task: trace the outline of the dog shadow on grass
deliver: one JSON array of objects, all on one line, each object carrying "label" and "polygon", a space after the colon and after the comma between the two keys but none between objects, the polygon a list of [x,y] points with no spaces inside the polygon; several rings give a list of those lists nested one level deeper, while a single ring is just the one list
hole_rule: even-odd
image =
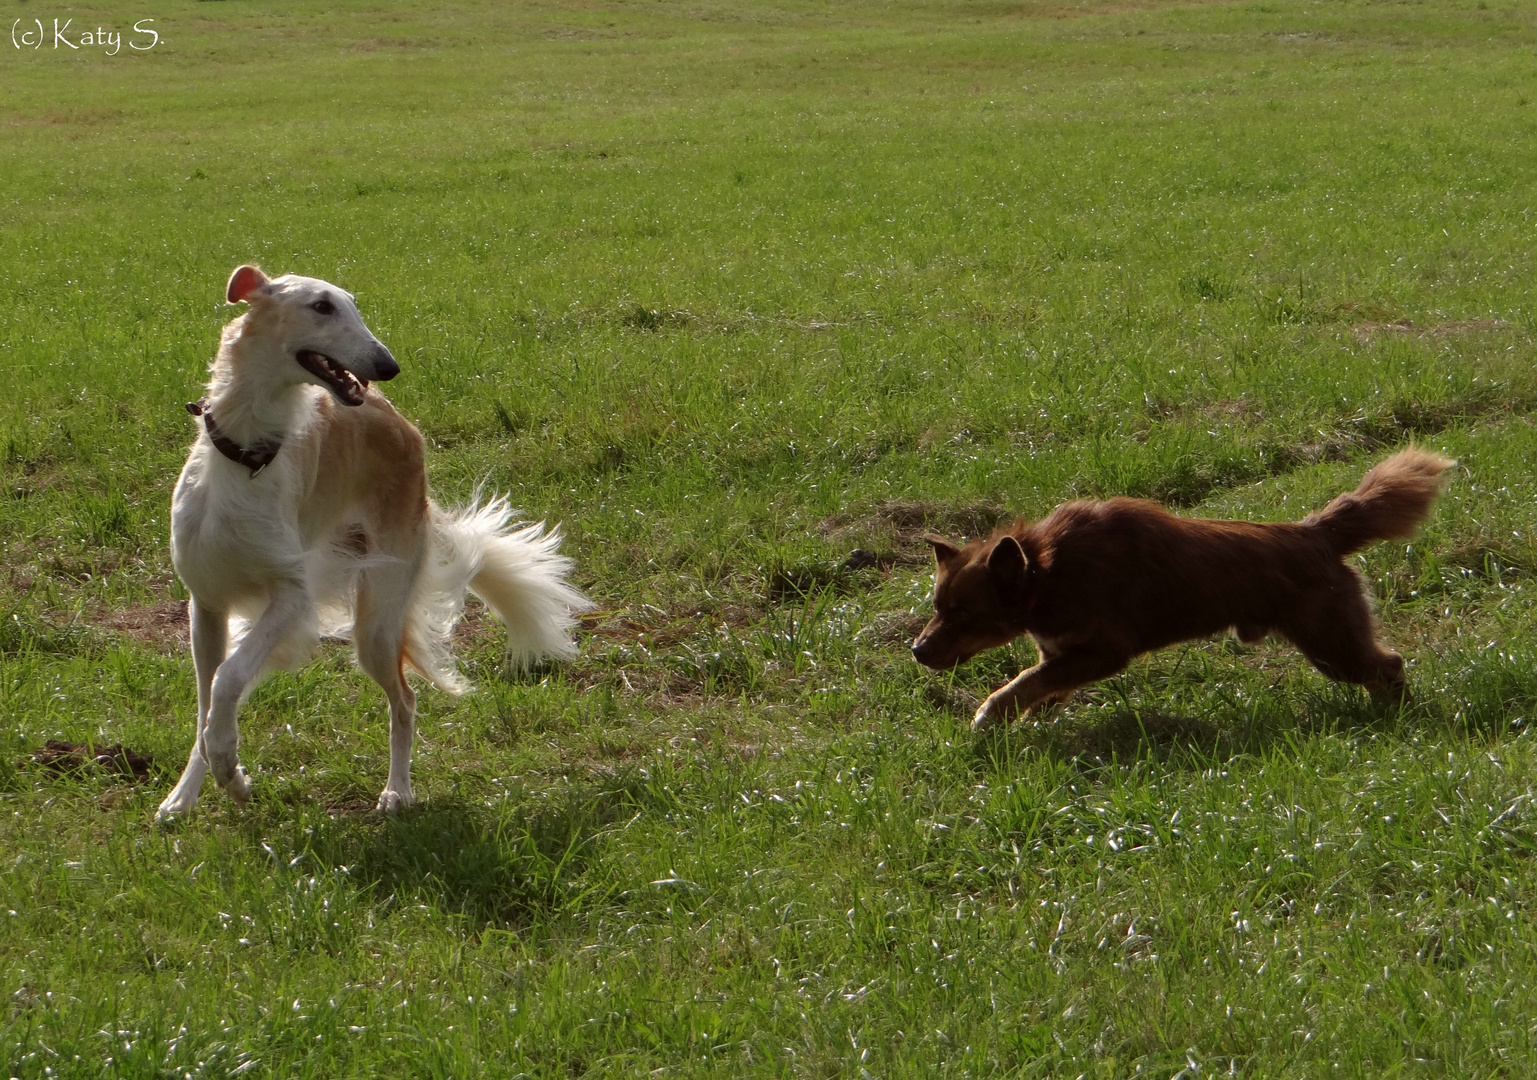
[{"label": "dog shadow on grass", "polygon": [[1122,698],[1112,702],[1086,700],[1087,708],[1058,707],[1036,719],[1025,719],[974,736],[973,752],[978,768],[993,768],[1027,750],[1090,768],[1116,762],[1151,760],[1170,765],[1204,769],[1246,753],[1259,753],[1276,744],[1329,731],[1383,731],[1421,724],[1431,719],[1416,703],[1369,695],[1354,688],[1330,687],[1298,698],[1279,693],[1260,708],[1245,708],[1239,705],[1204,710],[1201,715],[1140,705]]},{"label": "dog shadow on grass", "polygon": [[392,898],[395,903],[423,903],[436,910],[464,918],[473,925],[530,926],[601,900],[607,885],[591,880],[589,873],[601,834],[618,820],[634,813],[634,793],[622,785],[571,792],[533,804],[511,798],[481,802],[451,798],[430,800],[395,814],[359,813],[335,820],[312,842],[320,859],[347,866],[353,879],[365,883],[379,901]]},{"label": "dog shadow on grass", "polygon": [[978,768],[994,768],[1028,750],[1084,766],[1148,758],[1165,761],[1176,758],[1211,759],[1229,741],[1220,727],[1206,719],[1147,709],[1094,710],[1086,720],[1060,709],[1039,719],[1019,721],[1011,725],[998,727],[974,736],[972,750]]}]

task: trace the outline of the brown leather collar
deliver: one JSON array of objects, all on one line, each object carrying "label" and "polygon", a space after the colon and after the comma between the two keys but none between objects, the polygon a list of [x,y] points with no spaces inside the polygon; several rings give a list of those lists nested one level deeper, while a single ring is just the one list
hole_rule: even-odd
[{"label": "brown leather collar", "polygon": [[228,459],[250,469],[253,478],[274,460],[282,445],[281,440],[273,442],[263,441],[250,448],[243,448],[227,436],[218,428],[204,400],[186,403],[187,411],[194,416],[202,416],[205,428],[215,448]]}]

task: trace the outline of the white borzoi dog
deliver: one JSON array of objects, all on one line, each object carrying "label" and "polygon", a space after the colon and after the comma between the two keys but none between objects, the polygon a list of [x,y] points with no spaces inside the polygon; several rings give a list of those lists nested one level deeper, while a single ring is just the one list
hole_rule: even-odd
[{"label": "white borzoi dog", "polygon": [[591,605],[566,579],[571,561],[557,553],[560,535],[537,524],[509,530],[510,510],[500,497],[451,514],[428,498],[422,437],[370,383],[392,379],[401,369],[389,351],[365,326],[350,293],[318,279],[289,275],[270,280],[255,266],[240,266],[228,280],[227,300],[249,304],[248,311],[225,327],[205,400],[187,407],[200,419],[198,436],[174,490],[171,559],[189,593],[190,635],[197,680],[197,731],[187,765],[175,788],[159,807],[156,820],[187,813],[195,806],[207,771],[241,805],[250,795],[250,780],[238,762],[237,708],[265,671],[303,664],[324,634],[350,633],[361,668],[384,689],[390,711],[390,768],[377,808],[391,812],[413,802],[410,768],[416,707],[408,671],[452,692],[466,689],[448,647],[467,590],[478,594],[506,623],[511,660],[573,656],[574,613]]}]

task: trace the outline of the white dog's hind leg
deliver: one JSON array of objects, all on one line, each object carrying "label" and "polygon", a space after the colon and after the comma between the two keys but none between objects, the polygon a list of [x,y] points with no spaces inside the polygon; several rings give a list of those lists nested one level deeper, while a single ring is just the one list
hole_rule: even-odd
[{"label": "white dog's hind leg", "polygon": [[395,812],[414,802],[410,773],[414,736],[415,694],[407,682],[403,667],[404,614],[411,597],[416,569],[407,561],[367,569],[358,587],[354,634],[360,667],[384,689],[390,707],[390,764],[388,778],[377,805],[379,812]]},{"label": "white dog's hind leg", "polygon": [[410,776],[414,734],[415,693],[407,684],[403,672],[399,676],[393,691],[386,689],[390,704],[390,766],[388,778],[376,808],[382,812],[393,812],[411,805],[415,799]]},{"label": "white dog's hind leg", "polygon": [[219,666],[212,683],[209,715],[201,740],[204,757],[217,783],[240,805],[249,800],[251,782],[238,763],[238,706],[262,671],[273,649],[315,619],[313,606],[302,584],[285,584],[278,587],[264,612],[233,653]]},{"label": "white dog's hind leg", "polygon": [[189,601],[190,637],[197,682],[197,714],[193,743],[188,762],[176,786],[160,805],[156,814],[156,821],[189,813],[196,804],[209,766],[203,752],[203,736],[209,715],[212,685],[215,673],[225,657],[228,640],[228,617],[226,613],[213,611],[201,605],[194,598]]}]

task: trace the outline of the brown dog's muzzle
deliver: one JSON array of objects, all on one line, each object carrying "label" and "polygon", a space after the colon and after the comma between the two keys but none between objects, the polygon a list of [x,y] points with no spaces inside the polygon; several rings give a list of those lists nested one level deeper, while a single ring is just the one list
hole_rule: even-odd
[{"label": "brown dog's muzzle", "polygon": [[927,667],[938,670],[945,670],[966,662],[983,652],[1010,643],[1018,632],[992,625],[980,627],[956,626],[955,622],[942,623],[936,615],[918,636],[911,646],[911,652],[917,661]]},{"label": "brown dog's muzzle", "polygon": [[945,635],[936,632],[936,628],[931,622],[912,644],[911,651],[916,661],[927,667],[935,669],[945,669],[953,667],[963,659],[954,642],[945,640]]}]

